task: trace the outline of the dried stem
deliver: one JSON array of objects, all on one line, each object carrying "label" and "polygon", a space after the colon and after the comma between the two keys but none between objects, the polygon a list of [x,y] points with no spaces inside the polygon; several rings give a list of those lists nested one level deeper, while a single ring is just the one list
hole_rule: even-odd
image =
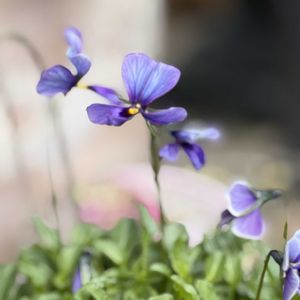
[{"label": "dried stem", "polygon": [[[58,142],[59,151],[64,168],[65,178],[66,176],[68,194],[73,204],[73,194],[74,178],[70,160],[67,147],[66,138],[60,122],[59,114],[53,101],[47,101],[48,112],[54,125],[54,129],[56,138]],[[22,35],[18,33],[14,32],[4,34],[0,35],[0,42],[4,42],[11,41],[16,43],[23,47],[27,52],[30,56],[37,70],[41,73],[45,68],[45,64],[42,57],[40,53],[29,39]],[[59,224],[57,208],[57,200],[54,189],[53,185],[51,168],[50,167],[50,155],[47,150],[47,161],[50,184],[52,204],[55,216],[57,223],[58,228]]]},{"label": "dried stem", "polygon": [[17,118],[14,106],[13,105],[13,100],[10,95],[5,85],[3,73],[0,73],[0,90],[3,97],[1,102],[8,117],[11,134],[13,153],[15,166],[18,179],[19,183],[21,187],[23,196],[25,195],[25,198],[29,199],[30,194],[29,190],[29,186],[26,173],[26,169],[23,157],[21,150],[21,144],[22,144],[18,126]]}]

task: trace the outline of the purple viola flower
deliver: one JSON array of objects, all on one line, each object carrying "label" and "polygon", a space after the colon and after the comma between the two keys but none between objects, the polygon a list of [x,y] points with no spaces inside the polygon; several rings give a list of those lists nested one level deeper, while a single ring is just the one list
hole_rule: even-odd
[{"label": "purple viola flower", "polygon": [[37,93],[47,96],[53,96],[59,93],[67,94],[71,89],[77,85],[79,81],[89,70],[91,66],[90,59],[86,55],[82,53],[82,36],[79,30],[73,27],[68,27],[64,33],[65,39],[69,47],[67,51],[66,55],[76,69],[76,74],[72,74],[72,72],[67,68],[61,65],[56,65],[42,72],[41,77],[37,85]]},{"label": "purple viola flower", "polygon": [[292,238],[287,241],[283,257],[282,269],[284,274],[283,299],[284,300],[288,300],[292,299],[295,294],[300,294],[300,255],[300,229],[292,237]]},{"label": "purple viola flower", "polygon": [[127,92],[129,100],[121,99],[115,91],[109,88],[94,86],[93,90],[110,101],[113,105],[99,104],[92,104],[87,109],[88,117],[92,123],[103,125],[119,126],[131,119],[140,112],[147,122],[149,122],[154,125],[163,125],[180,122],[186,118],[187,114],[186,109],[179,107],[172,107],[167,109],[157,110],[149,110],[149,105],[158,98],[162,96],[174,88],[178,81],[180,76],[180,71],[174,67],[154,60],[142,53],[134,53],[126,55],[122,67],[122,76]]},{"label": "purple viola flower", "polygon": [[259,208],[268,201],[279,197],[282,193],[278,190],[257,190],[249,187],[248,183],[242,182],[234,183],[229,192],[227,197],[229,202],[229,208],[222,213],[219,227],[232,223],[232,232],[237,236],[249,239],[260,239],[263,234],[265,229],[265,225]]},{"label": "purple viola flower", "polygon": [[186,154],[190,160],[196,170],[200,170],[205,163],[205,154],[201,146],[200,146],[195,142],[199,139],[217,139],[220,135],[218,130],[214,128],[207,128],[200,130],[182,130],[170,131],[170,133],[175,139],[175,143],[170,143],[162,147],[159,152],[160,157],[169,161],[174,161],[177,159],[180,149],[183,149]]},{"label": "purple viola flower", "polygon": [[73,278],[72,285],[72,293],[75,294],[80,288],[81,290],[82,284],[83,286],[81,275],[80,268],[77,268],[77,269]]},{"label": "purple viola flower", "polygon": [[74,274],[72,282],[72,293],[74,294],[85,284],[90,281],[91,277],[91,272],[90,268],[91,260],[91,255],[89,252],[85,251],[82,255],[79,260],[79,263]]}]

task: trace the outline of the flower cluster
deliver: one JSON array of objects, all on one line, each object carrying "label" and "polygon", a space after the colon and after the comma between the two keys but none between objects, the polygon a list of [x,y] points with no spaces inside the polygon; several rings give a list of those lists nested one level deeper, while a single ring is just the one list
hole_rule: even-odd
[{"label": "flower cluster", "polygon": [[120,97],[115,90],[99,85],[83,85],[79,83],[81,79],[89,70],[91,66],[90,60],[81,52],[82,48],[82,37],[80,32],[75,28],[68,28],[65,32],[65,38],[69,47],[67,52],[67,56],[76,69],[76,73],[74,76],[70,70],[63,66],[59,65],[54,66],[48,69],[43,72],[37,86],[37,92],[46,96],[53,96],[60,92],[66,94],[74,87],[86,88],[95,92],[108,100],[111,104],[102,104],[98,103],[90,105],[87,109],[88,116],[91,122],[97,124],[106,125],[119,126],[131,119],[139,113],[149,122],[154,125],[166,125],[183,121],[187,116],[186,109],[179,107],[171,107],[167,109],[159,110],[150,109],[149,105],[158,98],[162,96],[174,88],[180,77],[180,71],[174,67],[154,60],[144,54],[138,53],[128,54],[125,58],[122,67],[122,75],[128,96],[128,100]]},{"label": "flower cluster", "polygon": [[[94,92],[107,100],[107,104],[97,103],[92,104],[87,107],[87,114],[90,121],[95,124],[101,125],[120,126],[139,114],[144,118],[149,128],[163,125],[176,124],[185,120],[187,116],[186,110],[181,107],[171,107],[164,109],[155,109],[150,107],[152,103],[173,89],[179,81],[180,72],[176,67],[157,61],[142,53],[131,53],[125,56],[122,66],[121,72],[127,95],[126,97],[121,96],[114,89],[100,85],[83,85],[81,80],[91,68],[91,61],[82,51],[83,45],[82,36],[78,29],[72,27],[65,29],[65,37],[68,47],[66,55],[68,59],[75,68],[75,73],[61,65],[56,65],[42,72],[41,77],[37,85],[37,93],[50,97],[60,93],[66,95],[75,87],[90,90]],[[260,239],[265,231],[265,225],[260,209],[266,202],[278,198],[282,193],[278,190],[262,190],[254,189],[244,182],[235,182],[230,189],[228,195],[229,207],[222,213],[219,228],[230,225],[234,234],[247,239]],[[183,150],[196,170],[200,170],[205,163],[205,154],[203,148],[198,144],[198,140],[210,139],[215,140],[220,136],[219,131],[214,128],[206,128],[199,130],[192,129],[176,130],[169,131],[174,141],[165,145],[158,150],[154,147],[153,138],[150,142],[156,152],[152,153],[153,167],[156,182],[159,189],[158,176],[159,166],[155,165],[161,158],[172,162],[178,159],[179,150]],[[280,265],[284,274],[283,300],[289,300],[300,291],[300,231],[297,231],[293,237],[287,242],[283,257],[276,249],[270,252],[273,257]],[[82,286],[90,280],[91,276],[89,265],[90,261],[90,254],[86,253],[81,256],[74,276],[72,290],[75,294]],[[155,134],[151,131],[152,139]]]}]

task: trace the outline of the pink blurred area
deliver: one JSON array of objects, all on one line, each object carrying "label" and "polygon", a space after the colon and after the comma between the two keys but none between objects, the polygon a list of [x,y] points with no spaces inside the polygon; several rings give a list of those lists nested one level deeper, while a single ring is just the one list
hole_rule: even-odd
[{"label": "pink blurred area", "polygon": [[[210,177],[196,172],[179,167],[169,166],[163,166],[159,177],[161,185],[161,198],[165,215],[169,222],[181,223],[185,226],[190,238],[190,245],[193,246],[201,242],[205,233],[210,233],[215,230],[221,213],[226,208],[226,202],[224,196],[226,189],[225,185]],[[95,191],[92,187],[86,189],[87,195],[81,196],[82,200],[79,204],[81,217],[84,221],[93,223],[105,228],[109,228],[116,224],[119,219],[123,217],[138,217],[137,203],[143,204],[148,210],[151,216],[157,221],[159,221],[159,206],[157,202],[157,194],[156,187],[154,183],[153,172],[150,166],[145,164],[120,167],[108,174],[101,181],[102,185],[98,184]]]}]

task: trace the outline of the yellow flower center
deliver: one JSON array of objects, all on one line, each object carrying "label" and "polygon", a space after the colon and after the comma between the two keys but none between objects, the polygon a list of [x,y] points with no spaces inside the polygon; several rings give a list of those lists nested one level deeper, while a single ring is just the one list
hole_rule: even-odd
[{"label": "yellow flower center", "polygon": [[135,114],[139,113],[140,109],[141,109],[141,105],[138,103],[133,106],[129,108],[128,109],[128,114],[131,115],[137,115]]},{"label": "yellow flower center", "polygon": [[87,89],[88,87],[89,86],[79,83],[77,83],[76,87],[80,89]]}]

